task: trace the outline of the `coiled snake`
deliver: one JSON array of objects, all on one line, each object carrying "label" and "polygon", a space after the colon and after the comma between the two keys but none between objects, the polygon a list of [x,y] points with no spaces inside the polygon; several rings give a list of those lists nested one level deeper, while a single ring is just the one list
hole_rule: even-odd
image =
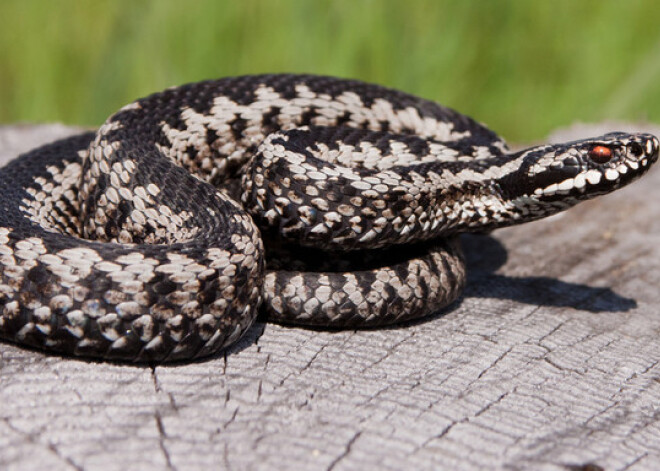
[{"label": "coiled snake", "polygon": [[590,139],[511,152],[495,133],[453,110],[404,93],[360,82],[319,76],[269,75],[220,79],[173,88],[129,104],[108,119],[97,132],[69,138],[24,154],[0,170],[0,337],[17,343],[66,354],[134,361],[168,361],[202,357],[234,343],[253,322],[261,302],[271,318],[281,322],[336,327],[354,327],[386,324],[428,315],[456,300],[465,282],[465,271],[456,233],[488,230],[548,216],[589,198],[615,190],[643,174],[658,157],[658,140],[651,135],[615,133]]}]

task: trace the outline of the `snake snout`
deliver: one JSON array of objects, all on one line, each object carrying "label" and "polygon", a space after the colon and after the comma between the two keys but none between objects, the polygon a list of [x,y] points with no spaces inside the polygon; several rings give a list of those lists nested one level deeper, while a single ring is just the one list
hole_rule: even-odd
[{"label": "snake snout", "polygon": [[631,153],[636,154],[641,158],[646,158],[650,160],[650,162],[655,162],[658,158],[660,147],[660,142],[656,136],[644,133],[635,135],[635,139],[628,145],[628,148]]}]

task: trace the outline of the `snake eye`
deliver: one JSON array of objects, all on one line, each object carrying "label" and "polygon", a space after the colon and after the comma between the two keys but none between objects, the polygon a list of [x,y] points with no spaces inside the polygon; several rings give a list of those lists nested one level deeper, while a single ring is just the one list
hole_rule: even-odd
[{"label": "snake eye", "polygon": [[607,163],[612,157],[612,150],[605,146],[598,145],[592,148],[589,152],[589,157],[595,162],[600,164]]}]

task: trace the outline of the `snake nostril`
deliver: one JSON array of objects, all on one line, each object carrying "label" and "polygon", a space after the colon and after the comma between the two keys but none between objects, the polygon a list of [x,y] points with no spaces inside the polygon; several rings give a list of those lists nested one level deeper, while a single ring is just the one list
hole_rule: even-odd
[{"label": "snake nostril", "polygon": [[632,154],[636,157],[640,157],[644,152],[644,148],[637,142],[633,142],[629,145],[629,149]]}]

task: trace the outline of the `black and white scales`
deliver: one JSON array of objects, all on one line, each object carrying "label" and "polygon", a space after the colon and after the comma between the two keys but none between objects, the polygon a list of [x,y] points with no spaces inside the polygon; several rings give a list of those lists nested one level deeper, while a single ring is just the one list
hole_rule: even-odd
[{"label": "black and white scales", "polygon": [[233,343],[251,326],[260,308],[274,321],[336,328],[384,325],[426,316],[454,302],[465,284],[465,267],[456,235],[462,232],[481,232],[546,217],[589,198],[611,192],[641,176],[658,159],[658,139],[648,134],[613,133],[595,138],[510,152],[501,137],[472,119],[430,101],[376,85],[329,77],[293,75],[265,75],[229,78],[175,87],[132,103],[111,116],[98,131],[66,139],[24,154],[0,170],[0,337],[24,345],[67,354],[128,361],[172,361],[205,357]]}]

